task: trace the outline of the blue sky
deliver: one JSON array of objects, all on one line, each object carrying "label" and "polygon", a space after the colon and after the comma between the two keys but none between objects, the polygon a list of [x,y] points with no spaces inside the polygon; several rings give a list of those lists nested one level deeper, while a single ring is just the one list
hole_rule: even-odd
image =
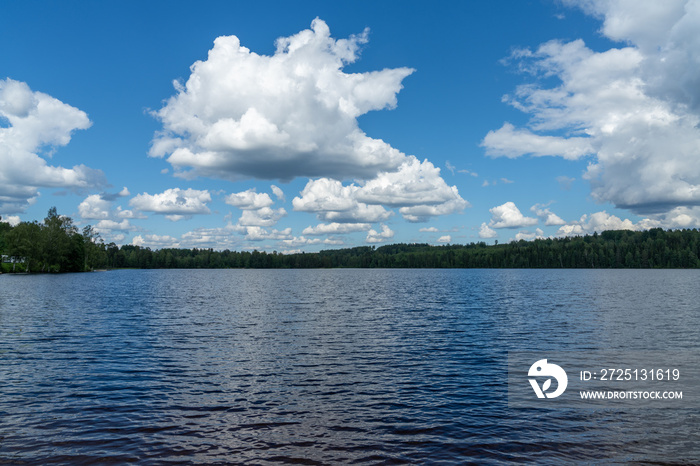
[{"label": "blue sky", "polygon": [[95,225],[105,241],[153,247],[200,247],[294,251],[401,242],[462,243],[583,234],[606,229],[686,228],[700,226],[699,44],[695,32],[700,22],[698,1],[533,1],[415,2],[118,2],[2,2],[0,33],[0,216],[12,223],[42,219],[51,205],[81,225]]}]

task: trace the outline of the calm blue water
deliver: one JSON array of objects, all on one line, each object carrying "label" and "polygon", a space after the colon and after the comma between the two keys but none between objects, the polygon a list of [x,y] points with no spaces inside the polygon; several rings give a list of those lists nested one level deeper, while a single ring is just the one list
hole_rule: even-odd
[{"label": "calm blue water", "polygon": [[37,464],[86,464],[102,462],[153,464],[227,463],[378,464],[423,463],[439,464],[528,462],[558,464],[565,462],[700,462],[700,415],[693,409],[620,410],[509,409],[507,397],[507,351],[618,349],[692,351],[700,350],[700,272],[670,270],[129,270],[77,275],[0,276],[0,463]]}]

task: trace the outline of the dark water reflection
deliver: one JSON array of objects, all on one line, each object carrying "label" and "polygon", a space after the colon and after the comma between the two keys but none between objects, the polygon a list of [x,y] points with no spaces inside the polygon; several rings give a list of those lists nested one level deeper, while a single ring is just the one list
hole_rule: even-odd
[{"label": "dark water reflection", "polygon": [[528,410],[507,407],[507,351],[560,350],[698,350],[700,332],[699,273],[695,271],[471,270],[170,270],[166,271],[118,271],[82,275],[0,277],[0,462],[69,464],[106,462],[150,464],[209,463],[404,463],[527,462],[558,464],[564,462],[700,462],[699,416],[692,409],[616,411]]}]

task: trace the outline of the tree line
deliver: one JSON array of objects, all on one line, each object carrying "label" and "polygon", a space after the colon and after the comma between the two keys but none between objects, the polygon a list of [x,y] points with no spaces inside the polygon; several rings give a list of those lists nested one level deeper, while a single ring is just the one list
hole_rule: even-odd
[{"label": "tree line", "polygon": [[664,230],[659,228],[642,231],[607,231],[584,236],[540,239],[491,245],[481,242],[462,245],[396,244],[381,246],[365,246],[308,253],[284,254],[273,252],[166,248],[157,250],[131,245],[106,244],[90,225],[79,231],[70,217],[60,216],[53,207],[43,222],[23,222],[13,227],[6,223],[0,223],[0,251],[3,255],[3,272],[76,272],[112,268],[329,268],[339,267],[360,268],[700,268],[700,231],[696,229]]}]

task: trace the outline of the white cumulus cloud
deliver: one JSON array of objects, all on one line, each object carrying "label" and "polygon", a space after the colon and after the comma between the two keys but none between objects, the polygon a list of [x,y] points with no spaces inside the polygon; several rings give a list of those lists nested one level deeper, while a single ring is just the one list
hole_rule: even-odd
[{"label": "white cumulus cloud", "polygon": [[207,190],[203,190],[173,188],[165,190],[163,193],[153,194],[143,193],[137,195],[129,201],[129,204],[139,211],[156,213],[165,215],[169,219],[175,221],[198,214],[209,214],[210,211],[206,203],[211,201],[211,195]]},{"label": "white cumulus cloud", "polygon": [[362,44],[367,42],[368,32],[338,40],[331,37],[329,28],[323,20],[315,19],[309,29],[277,40],[275,53],[271,56],[257,54],[242,45],[236,36],[217,37],[206,61],[198,61],[191,66],[191,75],[184,85],[176,84],[177,92],[156,115],[164,129],[154,138],[150,156],[166,157],[180,175],[238,179],[244,177],[288,180],[300,176],[312,177],[327,176],[335,178],[366,177],[398,167],[404,155],[381,140],[368,137],[358,126],[357,117],[371,111],[396,107],[396,95],[402,88],[402,80],[415,70],[402,68],[351,74],[343,72],[344,66],[357,61]]},{"label": "white cumulus cloud", "polygon": [[555,226],[567,224],[564,220],[550,210],[546,205],[540,204],[536,204],[529,209],[534,213],[541,219],[545,221],[545,226]]},{"label": "white cumulus cloud", "polygon": [[483,239],[489,239],[498,237],[498,233],[494,230],[490,228],[485,222],[481,224],[479,231],[479,237]]},{"label": "white cumulus cloud", "polygon": [[[555,40],[542,44],[535,50],[517,50],[509,60],[523,71],[549,80],[535,80],[520,86],[504,100],[532,117],[527,127],[517,128],[507,123],[497,130],[489,132],[483,142],[488,154],[512,157],[528,154],[558,156],[573,159],[592,154],[584,178],[590,182],[593,198],[600,202],[609,202],[640,215],[666,215],[678,208],[687,208],[695,215],[694,207],[700,205],[700,82],[700,3],[696,0],[671,0],[662,2],[653,0],[564,0],[567,4],[578,7],[602,20],[602,34],[625,45],[597,52],[587,47],[581,39],[568,42]],[[565,188],[571,179],[563,179]]]},{"label": "white cumulus cloud", "polygon": [[394,236],[394,232],[386,225],[382,224],[380,233],[373,229],[369,230],[366,238],[366,242],[371,243],[377,243],[386,241]]},{"label": "white cumulus cloud", "polygon": [[354,232],[370,230],[371,226],[369,223],[340,223],[335,222],[327,224],[320,224],[314,227],[309,226],[302,231],[303,235],[310,235],[341,234],[345,234]]},{"label": "white cumulus cloud", "polygon": [[489,210],[492,215],[492,217],[488,225],[491,228],[519,228],[536,225],[539,221],[535,218],[529,217],[525,217],[513,202],[509,201],[499,206],[494,207]]},{"label": "white cumulus cloud", "polygon": [[91,123],[87,115],[82,111],[41,92],[33,92],[26,83],[7,78],[0,81],[0,145],[0,213],[14,213],[23,211],[35,201],[41,187],[80,190],[106,185],[103,172],[79,165],[70,168],[48,165],[46,158],[52,156],[54,150],[69,143],[74,131],[89,128]]}]

